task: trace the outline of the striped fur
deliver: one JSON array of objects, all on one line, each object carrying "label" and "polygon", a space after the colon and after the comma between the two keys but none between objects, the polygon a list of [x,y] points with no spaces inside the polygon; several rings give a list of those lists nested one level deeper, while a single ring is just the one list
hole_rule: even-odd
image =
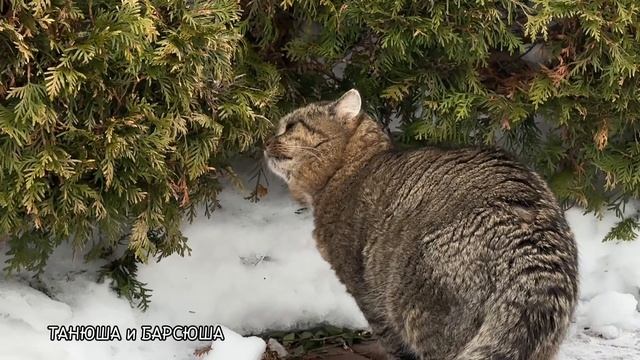
[{"label": "striped fur", "polygon": [[577,252],[574,239],[553,195],[540,177],[499,149],[487,148],[466,148],[447,150],[431,147],[413,151],[397,151],[376,123],[365,114],[351,115],[341,112],[341,99],[333,103],[313,104],[297,110],[283,118],[277,135],[268,142],[265,152],[271,168],[287,181],[294,197],[313,206],[315,222],[314,237],[319,250],[354,297],[391,359],[502,360],[545,360],[553,358],[567,330],[577,299]]}]

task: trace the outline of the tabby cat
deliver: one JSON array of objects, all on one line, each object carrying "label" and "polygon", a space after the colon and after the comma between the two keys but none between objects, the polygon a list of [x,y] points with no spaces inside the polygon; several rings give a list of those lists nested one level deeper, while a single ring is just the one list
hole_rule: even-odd
[{"label": "tabby cat", "polygon": [[575,241],[556,200],[541,177],[499,149],[470,147],[450,150],[432,147],[408,151],[395,150],[389,138],[372,118],[361,112],[361,99],[357,90],[350,90],[335,102],[311,104],[296,110],[282,118],[276,135],[266,143],[265,155],[270,168],[286,181],[294,198],[313,207],[315,226],[313,234],[319,251],[352,295],[391,359],[433,359],[446,360],[499,359],[540,360],[553,358],[566,332],[577,301],[577,253]]}]

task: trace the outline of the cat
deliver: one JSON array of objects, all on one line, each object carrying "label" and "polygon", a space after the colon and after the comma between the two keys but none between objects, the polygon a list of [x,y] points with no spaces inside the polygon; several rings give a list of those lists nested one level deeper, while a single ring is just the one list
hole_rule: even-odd
[{"label": "cat", "polygon": [[577,301],[578,283],[578,265],[576,243],[557,201],[541,177],[499,149],[469,147],[449,150],[433,147],[403,151],[395,150],[390,139],[376,121],[361,111],[361,97],[357,90],[349,90],[338,101],[310,104],[283,117],[275,135],[265,143],[265,158],[271,170],[286,181],[294,199],[312,207],[315,227],[313,234],[318,250],[355,300],[390,359],[450,360],[545,360],[554,358],[567,330]]}]

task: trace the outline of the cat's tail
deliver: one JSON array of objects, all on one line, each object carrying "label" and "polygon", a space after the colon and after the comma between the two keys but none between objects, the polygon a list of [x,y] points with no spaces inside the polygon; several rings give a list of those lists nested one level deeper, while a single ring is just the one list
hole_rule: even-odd
[{"label": "cat's tail", "polygon": [[[490,306],[483,323],[476,334],[467,344],[455,360],[549,360],[554,358],[569,326],[575,303],[574,295],[571,290],[563,294],[562,286],[548,284],[546,300],[537,301],[535,296],[529,291],[524,292],[529,298],[522,297],[517,300],[508,297],[509,291]],[[553,291],[558,292],[550,296]]]}]

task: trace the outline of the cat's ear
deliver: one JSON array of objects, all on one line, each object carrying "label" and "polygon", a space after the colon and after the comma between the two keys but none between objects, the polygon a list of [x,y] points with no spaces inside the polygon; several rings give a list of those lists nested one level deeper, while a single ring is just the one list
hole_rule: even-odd
[{"label": "cat's ear", "polygon": [[351,89],[345,93],[342,97],[335,102],[333,106],[333,109],[337,117],[346,120],[350,120],[357,116],[360,112],[361,108],[361,98],[359,92],[355,89]]}]

